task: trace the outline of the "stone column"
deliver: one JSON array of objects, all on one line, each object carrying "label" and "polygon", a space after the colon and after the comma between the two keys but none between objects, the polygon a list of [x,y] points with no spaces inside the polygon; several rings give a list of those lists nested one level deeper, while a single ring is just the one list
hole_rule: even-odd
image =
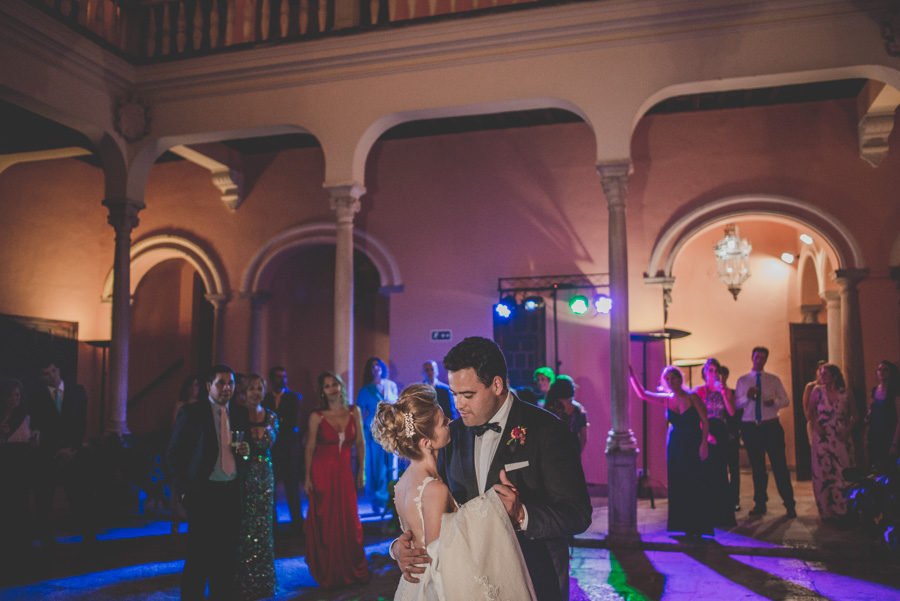
[{"label": "stone column", "polygon": [[102,201],[109,211],[108,222],[115,230],[115,248],[113,272],[112,309],[109,376],[110,380],[108,409],[105,418],[104,435],[114,434],[120,437],[129,434],[127,420],[129,350],[130,324],[130,254],[131,232],[139,223],[138,212],[145,207],[142,202],[123,198],[109,198]]},{"label": "stone column", "polygon": [[837,290],[828,290],[821,293],[820,297],[826,302],[827,326],[828,362],[840,366],[843,364],[842,345],[841,292]]},{"label": "stone column", "polygon": [[637,443],[629,424],[628,367],[630,354],[627,243],[625,204],[628,176],[631,165],[629,159],[596,165],[608,205],[609,217],[608,231],[610,294],[613,300],[613,310],[610,315],[610,376],[612,428],[609,433],[606,450],[608,466],[609,531],[606,539],[610,544],[627,545],[638,544],[640,537],[637,528],[637,491],[636,468]]},{"label": "stone column", "polygon": [[353,307],[354,297],[353,232],[355,215],[360,209],[360,198],[364,191],[360,186],[334,186],[328,188],[331,195],[331,206],[336,214],[336,240],[334,304],[335,313],[334,338],[334,371],[344,379],[349,394],[352,398],[354,393],[353,374],[354,339],[354,322]]},{"label": "stone column", "polygon": [[[866,416],[867,396],[865,382],[865,369],[859,297],[857,286],[869,273],[869,269],[839,269],[833,274],[833,279],[841,288],[840,293],[841,297],[842,369],[848,390],[852,392],[860,417]],[[865,450],[861,426],[856,426],[853,433],[857,465],[865,465]]]},{"label": "stone column", "polygon": [[248,339],[249,343],[248,354],[248,368],[251,373],[261,374],[261,347],[262,325],[262,310],[264,306],[271,298],[271,294],[263,292],[258,292],[247,295],[250,301],[250,321]]},{"label": "stone column", "polygon": [[[228,301],[227,296],[223,294],[213,294],[209,293],[204,296],[212,305],[214,309],[213,334],[213,364],[219,364],[224,362],[224,318],[225,308]],[[261,372],[252,372],[256,374]]]}]

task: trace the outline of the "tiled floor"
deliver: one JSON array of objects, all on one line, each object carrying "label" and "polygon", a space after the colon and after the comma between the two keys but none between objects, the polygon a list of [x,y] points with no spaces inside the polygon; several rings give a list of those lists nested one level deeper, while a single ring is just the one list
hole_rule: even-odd
[{"label": "tiled floor", "polygon": [[[835,601],[900,600],[900,565],[889,562],[878,543],[865,538],[856,530],[842,530],[819,523],[809,483],[795,483],[799,518],[788,520],[779,502],[770,501],[768,514],[761,518],[749,518],[746,509],[752,505],[749,497],[743,500],[745,510],[738,514],[738,526],[726,532],[717,531],[715,539],[691,541],[665,533],[666,500],[658,500],[652,509],[649,500],[638,500],[638,520],[643,544],[636,549],[607,549],[604,539],[607,521],[606,498],[594,498],[594,523],[586,533],[578,537],[571,562],[571,600],[731,600],[830,599]],[[61,544],[43,554],[38,548],[27,569],[14,575],[16,584],[0,591],[0,601],[72,601],[79,600],[160,601],[177,599],[183,538],[168,535],[168,523],[148,524],[130,534],[150,534],[146,536]],[[369,522],[366,528],[372,579],[369,585],[336,591],[320,590],[311,579],[302,556],[301,542],[283,538],[278,542],[276,566],[280,588],[275,600],[336,601],[391,599],[400,574],[385,554],[387,539],[378,522]],[[778,499],[774,489],[769,498]]]}]

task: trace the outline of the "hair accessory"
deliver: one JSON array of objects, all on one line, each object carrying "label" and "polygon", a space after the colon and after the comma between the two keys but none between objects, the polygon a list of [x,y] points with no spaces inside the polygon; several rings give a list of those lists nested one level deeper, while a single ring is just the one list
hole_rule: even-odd
[{"label": "hair accessory", "polygon": [[412,438],[415,434],[414,427],[414,421],[412,413],[403,413],[405,424],[405,429],[404,433],[406,437]]}]

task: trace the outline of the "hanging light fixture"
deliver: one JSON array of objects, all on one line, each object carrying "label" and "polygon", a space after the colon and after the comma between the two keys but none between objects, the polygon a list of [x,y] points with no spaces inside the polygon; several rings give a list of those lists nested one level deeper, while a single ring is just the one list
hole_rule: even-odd
[{"label": "hanging light fixture", "polygon": [[736,301],[742,285],[750,276],[749,257],[752,247],[747,240],[739,237],[737,226],[729,223],[725,228],[725,237],[716,244],[714,251],[717,261],[717,277],[725,283]]}]

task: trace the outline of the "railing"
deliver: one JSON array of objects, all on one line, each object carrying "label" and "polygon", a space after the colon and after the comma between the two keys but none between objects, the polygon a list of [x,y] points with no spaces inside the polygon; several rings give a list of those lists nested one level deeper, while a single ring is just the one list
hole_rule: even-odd
[{"label": "railing", "polygon": [[129,409],[139,402],[155,389],[159,385],[169,378],[181,368],[186,361],[182,358],[177,360],[173,363],[142,389],[133,395],[127,402],[127,406]]},{"label": "railing", "polygon": [[516,8],[512,5],[545,5],[559,0],[28,0],[90,38],[119,52],[132,61],[142,63],[210,54],[234,47],[249,47],[285,41],[296,41],[349,30],[370,30],[379,27],[469,13]]}]

